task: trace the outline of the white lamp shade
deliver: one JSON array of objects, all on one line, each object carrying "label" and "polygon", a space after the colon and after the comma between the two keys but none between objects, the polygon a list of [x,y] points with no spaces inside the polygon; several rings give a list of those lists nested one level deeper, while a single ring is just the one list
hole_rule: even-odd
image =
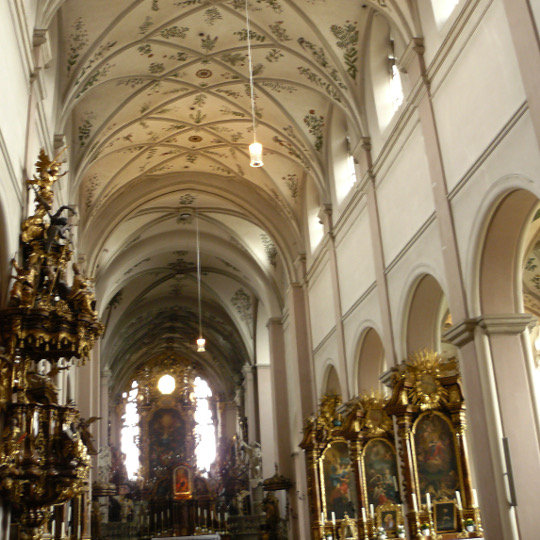
[{"label": "white lamp shade", "polygon": [[263,161],[262,157],[263,149],[262,144],[257,142],[253,142],[253,143],[249,145],[250,159],[250,167],[263,167]]},{"label": "white lamp shade", "polygon": [[158,389],[161,393],[166,395],[171,394],[174,390],[176,385],[174,377],[168,374],[161,376],[158,382]]},{"label": "white lamp shade", "polygon": [[197,352],[205,352],[205,344],[206,342],[204,338],[202,337],[201,337],[196,340],[197,346]]}]

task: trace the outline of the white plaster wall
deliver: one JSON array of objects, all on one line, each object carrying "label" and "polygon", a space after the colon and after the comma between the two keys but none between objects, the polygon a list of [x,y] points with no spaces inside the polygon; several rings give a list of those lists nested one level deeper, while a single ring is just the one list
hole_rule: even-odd
[{"label": "white plaster wall", "polygon": [[0,127],[0,132],[13,168],[18,175],[24,166],[25,132],[26,128],[29,84],[27,75],[23,66],[23,53],[19,48],[19,42],[15,31],[16,24],[12,17],[12,11],[8,2],[0,2],[0,48],[2,52],[2,60],[0,64],[0,81],[2,81]]},{"label": "white plaster wall", "polygon": [[436,222],[432,222],[402,256],[398,262],[387,275],[387,279],[394,337],[398,360],[402,360],[406,355],[406,345],[405,340],[407,315],[410,298],[418,278],[425,274],[431,274],[439,283],[443,291],[447,292],[441,246]]},{"label": "white plaster wall", "polygon": [[263,451],[263,477],[266,478],[270,476],[274,473],[274,464],[277,460],[276,453],[274,422],[274,412],[272,402],[272,388],[271,381],[270,366],[257,366],[259,409],[261,444]]},{"label": "white plaster wall", "polygon": [[384,257],[388,265],[420,228],[432,213],[434,205],[423,136],[419,125],[416,125],[401,148],[396,148],[398,153],[388,171],[381,180],[377,187],[377,192],[382,233]]},{"label": "white plaster wall", "polygon": [[286,363],[287,375],[287,387],[289,403],[289,414],[291,434],[291,452],[297,450],[297,446],[301,440],[299,435],[303,426],[303,421],[300,404],[300,397],[301,387],[296,366],[297,362],[296,354],[294,350],[293,341],[293,333],[288,320],[285,320],[283,326],[285,349],[285,353],[288,360]]},{"label": "white plaster wall", "polygon": [[369,218],[364,204],[352,216],[344,229],[339,232],[336,241],[336,249],[342,309],[345,314],[371,284],[375,278],[375,271],[373,257],[373,249],[371,243],[371,233],[369,229]]},{"label": "white plaster wall", "polygon": [[337,361],[338,357],[338,350],[337,335],[334,331],[318,350],[314,354],[315,378],[317,391],[319,399],[324,393],[325,376],[330,365],[334,366],[336,370],[342,390],[343,392],[346,384],[346,383]]},{"label": "white plaster wall", "polygon": [[331,273],[328,260],[325,258],[317,272],[311,279],[309,287],[309,299],[313,345],[316,346],[322,340],[335,325],[335,318],[334,314],[333,303],[330,299],[333,297]]},{"label": "white plaster wall", "polygon": [[525,95],[508,25],[501,0],[495,0],[482,18],[481,25],[476,29],[461,51],[457,60],[435,92],[433,102],[448,185],[451,190],[525,99]]},{"label": "white plaster wall", "polygon": [[346,354],[348,365],[348,371],[349,377],[348,384],[351,395],[357,395],[357,373],[358,353],[359,342],[364,331],[369,328],[374,328],[381,337],[382,333],[382,327],[380,303],[376,288],[373,288],[366,296],[361,303],[352,310],[348,316],[344,318],[344,331],[346,347]]},{"label": "white plaster wall", "polygon": [[478,251],[484,227],[489,213],[499,197],[513,189],[527,189],[535,193],[540,197],[540,157],[529,113],[525,112],[517,121],[513,128],[479,166],[459,190],[452,194],[451,202],[454,215],[458,246],[464,270],[464,276],[472,316],[479,313],[478,298],[476,292],[476,278],[478,259]]}]

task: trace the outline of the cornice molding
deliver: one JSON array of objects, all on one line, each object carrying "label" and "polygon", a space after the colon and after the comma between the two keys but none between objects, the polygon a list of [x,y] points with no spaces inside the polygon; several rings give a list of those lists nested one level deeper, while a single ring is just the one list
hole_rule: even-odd
[{"label": "cornice molding", "polygon": [[491,335],[504,334],[511,335],[520,334],[528,328],[533,328],[537,322],[536,316],[526,313],[522,313],[520,314],[509,314],[491,315],[480,317],[478,319],[478,326],[484,330],[486,334]]}]

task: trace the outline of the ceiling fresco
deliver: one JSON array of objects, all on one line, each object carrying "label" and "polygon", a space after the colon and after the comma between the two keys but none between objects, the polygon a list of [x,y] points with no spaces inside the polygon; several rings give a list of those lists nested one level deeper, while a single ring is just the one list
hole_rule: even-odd
[{"label": "ceiling fresco", "polygon": [[[388,20],[395,40],[408,41],[415,27],[405,0],[249,0],[257,138],[264,145],[264,168],[249,168],[248,146],[253,138],[251,115],[244,0],[65,0],[57,13],[62,43],[62,120],[69,138],[72,187],[81,215],[80,237],[89,270],[95,274],[100,311],[111,319],[101,352],[120,374],[129,367],[136,342],[142,351],[162,340],[183,347],[196,319],[196,283],[194,279],[196,213],[200,221],[205,325],[213,312],[215,339],[220,345],[202,363],[220,365],[225,378],[246,362],[256,362],[254,318],[280,316],[288,281],[298,280],[296,261],[306,249],[302,200],[307,184],[315,185],[322,203],[328,201],[328,127],[335,110],[347,116],[349,137],[357,141],[365,130],[364,95],[365,66],[373,20],[382,16]],[[184,314],[169,333],[156,322],[166,320],[173,308]],[[229,350],[221,343],[225,337],[233,347]]]}]

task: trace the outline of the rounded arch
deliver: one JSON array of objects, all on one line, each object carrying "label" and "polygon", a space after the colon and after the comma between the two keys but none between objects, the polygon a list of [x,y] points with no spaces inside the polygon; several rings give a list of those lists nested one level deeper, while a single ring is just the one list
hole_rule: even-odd
[{"label": "rounded arch", "polygon": [[478,302],[483,315],[490,314],[522,312],[523,308],[521,265],[525,248],[525,232],[539,204],[539,199],[535,194],[527,190],[520,189],[511,191],[502,197],[495,206],[490,216],[483,238],[483,245],[480,255],[478,270]]},{"label": "rounded arch", "polygon": [[326,368],[322,381],[321,390],[321,395],[329,394],[342,395],[342,387],[337,370],[333,364],[329,363]]},{"label": "rounded arch", "polygon": [[382,341],[378,333],[372,326],[364,330],[361,336],[357,350],[355,370],[355,390],[359,393],[365,390],[376,389],[380,389],[380,376],[385,368],[385,353]]},{"label": "rounded arch", "polygon": [[507,196],[517,191],[528,192],[540,200],[540,184],[532,179],[523,175],[509,174],[501,177],[490,186],[489,192],[484,194],[470,227],[471,232],[470,237],[474,240],[469,243],[466,253],[465,262],[469,308],[471,317],[479,316],[482,312],[480,297],[480,289],[481,261],[488,230],[496,210]]},{"label": "rounded arch", "polygon": [[430,274],[423,274],[418,277],[412,289],[408,308],[406,312],[406,321],[403,328],[403,334],[405,350],[407,356],[413,352],[421,349],[428,348],[440,352],[441,346],[441,329],[448,317],[449,313],[445,294],[438,280]]}]

